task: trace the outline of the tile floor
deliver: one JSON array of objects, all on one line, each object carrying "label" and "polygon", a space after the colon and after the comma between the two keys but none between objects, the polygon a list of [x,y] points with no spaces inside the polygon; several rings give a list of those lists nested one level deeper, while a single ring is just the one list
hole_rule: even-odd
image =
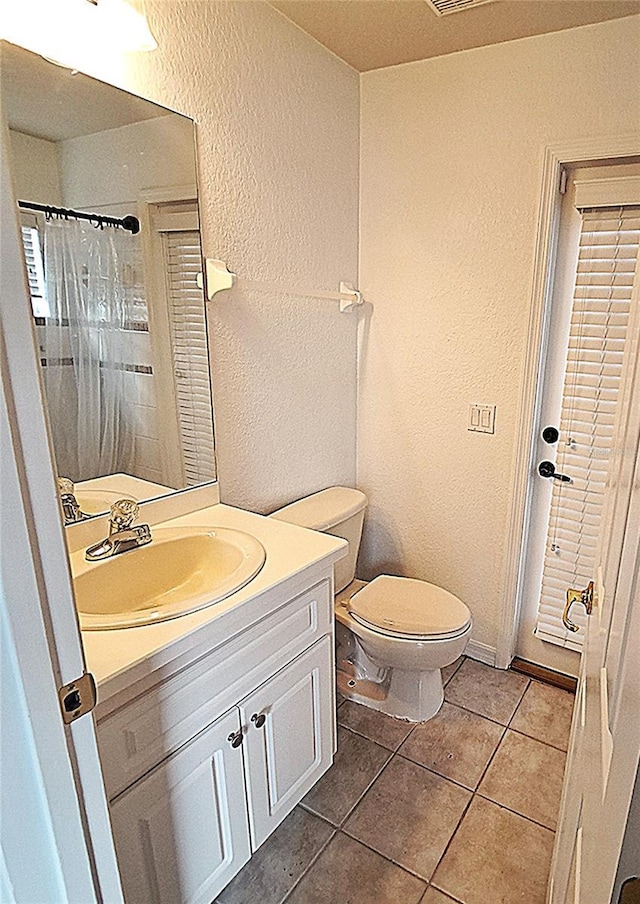
[{"label": "tile floor", "polygon": [[445,702],[441,711],[430,721],[416,727],[345,700],[339,702],[338,750],[333,766],[216,900],[223,904],[387,904],[543,904],[558,809],[574,696],[516,673],[497,670],[465,658],[445,670]]}]

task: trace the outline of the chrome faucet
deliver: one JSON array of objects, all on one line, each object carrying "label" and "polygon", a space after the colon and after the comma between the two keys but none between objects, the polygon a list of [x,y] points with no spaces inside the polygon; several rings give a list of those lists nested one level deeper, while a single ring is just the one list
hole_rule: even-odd
[{"label": "chrome faucet", "polygon": [[145,545],[152,540],[151,530],[149,524],[132,525],[139,513],[139,507],[133,500],[127,499],[117,500],[111,507],[109,521],[109,534],[107,538],[87,548],[85,555],[86,561],[95,561],[110,557]]},{"label": "chrome faucet", "polygon": [[58,491],[63,512],[64,522],[66,524],[77,522],[85,519],[90,516],[82,512],[79,504],[74,494],[74,484],[70,479],[63,477],[58,477],[57,482]]}]

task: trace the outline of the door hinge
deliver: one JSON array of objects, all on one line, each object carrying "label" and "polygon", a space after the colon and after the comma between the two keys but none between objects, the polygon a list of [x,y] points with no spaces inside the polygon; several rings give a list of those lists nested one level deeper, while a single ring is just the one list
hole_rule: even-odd
[{"label": "door hinge", "polygon": [[63,721],[68,724],[93,710],[97,701],[97,694],[95,680],[91,673],[87,672],[74,681],[59,688],[58,693]]},{"label": "door hinge", "polygon": [[559,182],[558,189],[560,194],[565,194],[567,190],[567,171],[564,167],[560,171]]}]

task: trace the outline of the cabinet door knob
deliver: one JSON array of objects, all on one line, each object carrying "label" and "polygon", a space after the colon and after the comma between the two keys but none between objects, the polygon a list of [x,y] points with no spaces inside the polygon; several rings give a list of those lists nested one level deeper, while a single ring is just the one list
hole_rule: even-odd
[{"label": "cabinet door knob", "polygon": [[251,717],[251,722],[255,724],[255,727],[260,729],[264,726],[266,719],[266,715],[263,713],[258,714],[254,713]]},{"label": "cabinet door knob", "polygon": [[243,733],[242,728],[236,732],[232,732],[228,737],[228,740],[233,748],[238,748],[243,742]]}]

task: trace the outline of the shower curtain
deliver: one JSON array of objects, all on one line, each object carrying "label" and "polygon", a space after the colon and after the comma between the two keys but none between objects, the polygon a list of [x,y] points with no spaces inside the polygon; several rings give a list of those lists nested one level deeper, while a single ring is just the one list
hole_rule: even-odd
[{"label": "shower curtain", "polygon": [[123,267],[128,258],[129,233],[111,227],[97,228],[90,222],[52,218],[44,224],[45,277],[49,315],[45,318],[43,375],[58,472],[75,482],[117,472],[131,473],[134,454],[134,432],[126,413],[134,408],[127,396],[127,376],[124,353],[124,330],[127,317],[125,291],[122,277]]}]

